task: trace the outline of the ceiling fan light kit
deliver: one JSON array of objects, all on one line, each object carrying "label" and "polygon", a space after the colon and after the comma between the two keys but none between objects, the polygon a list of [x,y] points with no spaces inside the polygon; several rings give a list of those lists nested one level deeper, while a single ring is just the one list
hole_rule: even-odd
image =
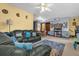
[{"label": "ceiling fan light kit", "polygon": [[51,11],[51,9],[49,7],[53,5],[46,3],[41,3],[41,4],[36,7],[36,8],[40,8],[41,9],[40,12],[41,13],[45,11]]}]

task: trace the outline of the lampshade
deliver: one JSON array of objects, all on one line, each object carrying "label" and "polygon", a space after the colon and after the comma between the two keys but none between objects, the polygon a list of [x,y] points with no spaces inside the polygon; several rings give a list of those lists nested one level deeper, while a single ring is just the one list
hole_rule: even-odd
[{"label": "lampshade", "polygon": [[7,26],[8,25],[12,25],[12,20],[8,19],[6,21]]}]

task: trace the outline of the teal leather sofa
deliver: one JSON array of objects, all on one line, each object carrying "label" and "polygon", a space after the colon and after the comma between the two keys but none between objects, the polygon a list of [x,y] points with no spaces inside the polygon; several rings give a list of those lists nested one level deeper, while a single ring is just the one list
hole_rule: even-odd
[{"label": "teal leather sofa", "polygon": [[51,48],[49,46],[45,45],[39,45],[34,47],[34,45],[32,49],[33,50],[29,50],[15,47],[15,45],[11,44],[12,42],[11,43],[11,38],[5,34],[0,32],[0,56],[49,56],[50,54]]}]

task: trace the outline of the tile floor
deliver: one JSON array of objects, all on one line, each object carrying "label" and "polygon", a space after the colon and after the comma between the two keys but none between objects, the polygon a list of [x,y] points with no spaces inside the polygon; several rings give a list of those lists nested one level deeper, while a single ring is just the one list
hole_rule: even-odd
[{"label": "tile floor", "polygon": [[48,39],[49,40],[58,42],[66,44],[65,45],[65,49],[64,47],[63,54],[61,55],[66,56],[79,56],[79,45],[77,49],[78,50],[74,50],[72,46],[73,42],[73,39],[71,38],[59,38],[51,36],[45,36],[47,37],[42,37],[42,41],[44,39]]}]

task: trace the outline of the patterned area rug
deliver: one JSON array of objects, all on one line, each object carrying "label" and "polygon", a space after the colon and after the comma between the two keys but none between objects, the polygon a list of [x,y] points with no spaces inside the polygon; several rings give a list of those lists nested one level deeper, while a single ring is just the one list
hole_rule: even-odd
[{"label": "patterned area rug", "polygon": [[53,49],[55,49],[59,52],[55,54],[58,56],[62,56],[63,51],[65,46],[65,44],[52,41],[48,40],[42,40],[33,44],[34,46],[43,45],[47,45],[51,47]]}]

